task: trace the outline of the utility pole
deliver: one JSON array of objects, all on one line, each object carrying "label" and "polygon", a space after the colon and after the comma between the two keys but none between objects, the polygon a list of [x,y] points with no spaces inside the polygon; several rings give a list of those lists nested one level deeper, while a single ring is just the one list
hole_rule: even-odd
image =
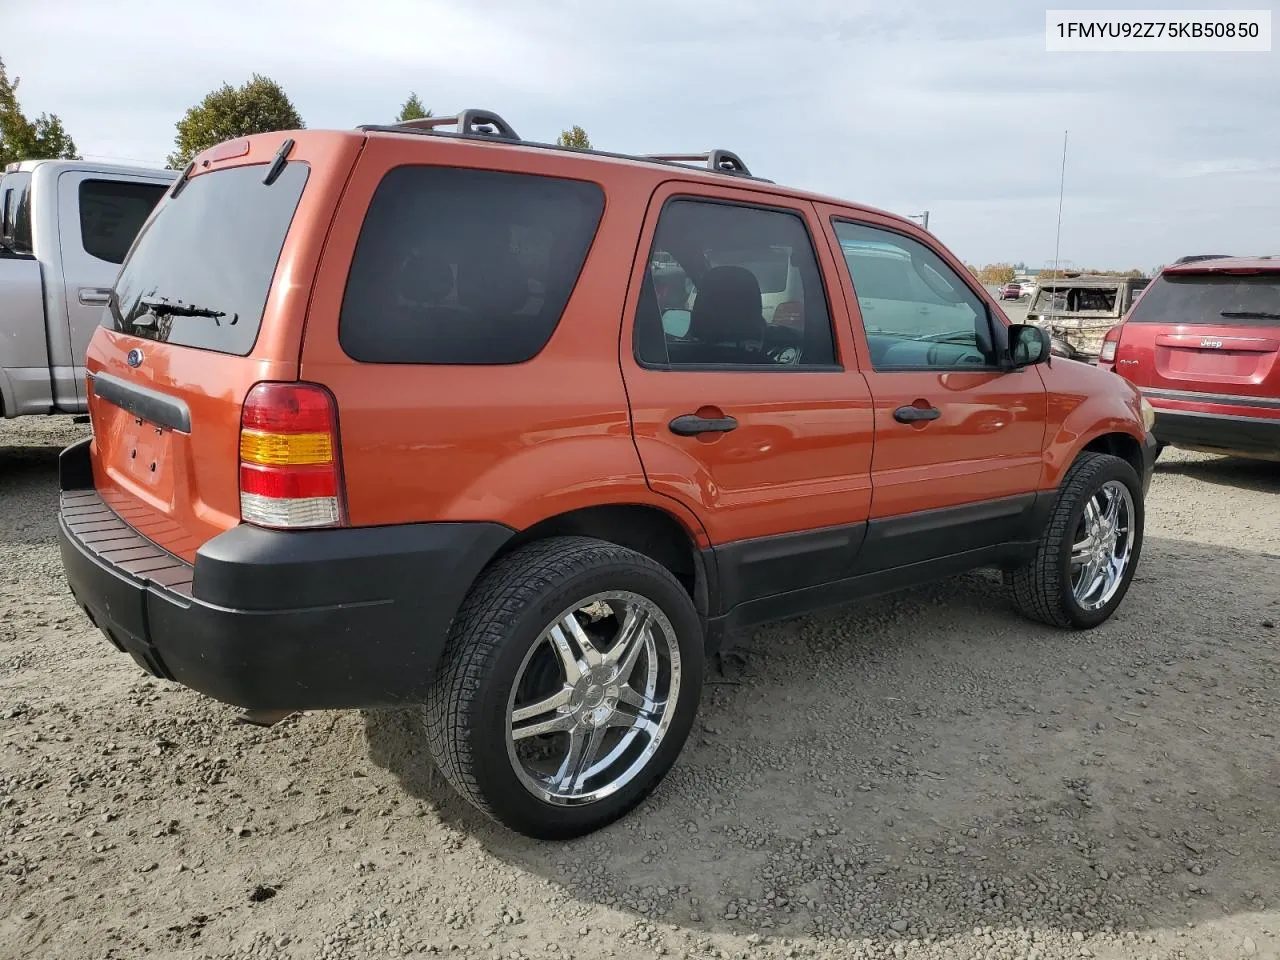
[{"label": "utility pole", "polygon": [[907,215],[909,219],[919,220],[923,229],[928,230],[929,218],[929,211],[925,210],[924,212],[919,214]]},{"label": "utility pole", "polygon": [[1059,263],[1061,223],[1062,219],[1063,202],[1065,179],[1065,169],[1067,150],[1067,139],[1069,131],[1064,130],[1063,152],[1060,179],[1060,189],[1058,215],[1055,242],[1054,271],[1056,276]]}]

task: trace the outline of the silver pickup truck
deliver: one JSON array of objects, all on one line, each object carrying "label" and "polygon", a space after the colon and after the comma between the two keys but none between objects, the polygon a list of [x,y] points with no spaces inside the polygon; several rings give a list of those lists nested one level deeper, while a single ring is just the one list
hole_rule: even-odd
[{"label": "silver pickup truck", "polygon": [[80,161],[44,160],[9,164],[0,178],[0,416],[8,418],[30,414],[82,413],[86,410],[84,356],[124,257],[143,223],[178,174],[169,170],[137,168]]}]

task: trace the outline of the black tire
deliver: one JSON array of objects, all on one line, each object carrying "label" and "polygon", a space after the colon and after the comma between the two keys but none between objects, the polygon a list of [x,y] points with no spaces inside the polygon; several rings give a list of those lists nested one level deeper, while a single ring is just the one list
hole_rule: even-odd
[{"label": "black tire", "polygon": [[[700,695],[704,665],[703,627],[688,593],[668,570],[644,555],[618,545],[583,537],[558,537],[532,543],[500,559],[477,580],[458,613],[425,705],[428,746],[438,767],[458,793],[484,813],[521,834],[540,839],[564,839],[582,835],[609,824],[639,805],[660,783],[676,759],[692,727]],[[673,717],[655,752],[633,780],[608,797],[579,805],[557,805],[538,797],[520,781],[508,752],[510,696],[522,664],[541,634],[566,608],[595,594],[613,590],[634,592],[655,604],[670,621],[680,654],[681,678]]]},{"label": "black tire", "polygon": [[[1091,629],[1106,621],[1123,601],[1140,560],[1143,541],[1144,511],[1141,483],[1132,466],[1123,459],[1105,454],[1086,452],[1078,457],[1065,476],[1048,523],[1042,533],[1034,558],[1029,563],[1005,573],[1015,607],[1028,618],[1062,628]],[[1116,592],[1108,602],[1097,610],[1087,610],[1075,599],[1070,580],[1070,560],[1073,540],[1087,502],[1107,481],[1120,481],[1127,487],[1133,500],[1135,537],[1129,561]]]}]

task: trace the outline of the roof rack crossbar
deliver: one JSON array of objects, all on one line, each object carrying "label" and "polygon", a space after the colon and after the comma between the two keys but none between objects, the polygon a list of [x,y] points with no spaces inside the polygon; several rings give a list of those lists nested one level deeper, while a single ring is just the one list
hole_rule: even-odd
[{"label": "roof rack crossbar", "polygon": [[714,149],[706,152],[681,154],[651,154],[643,155],[648,159],[680,163],[703,162],[708,169],[717,172],[750,177],[751,173],[740,157],[731,151],[723,149]]},{"label": "roof rack crossbar", "polygon": [[432,130],[441,126],[456,126],[457,135],[494,138],[512,141],[521,141],[520,135],[496,112],[482,109],[468,108],[453,116],[431,117],[402,121],[394,125],[400,127]]}]

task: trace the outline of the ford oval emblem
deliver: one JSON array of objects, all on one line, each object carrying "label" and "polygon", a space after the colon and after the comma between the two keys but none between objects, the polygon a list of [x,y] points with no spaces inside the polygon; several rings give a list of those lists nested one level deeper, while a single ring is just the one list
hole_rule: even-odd
[{"label": "ford oval emblem", "polygon": [[128,353],[126,359],[127,364],[133,368],[137,368],[142,364],[144,357],[143,351],[137,348],[133,348]]}]

